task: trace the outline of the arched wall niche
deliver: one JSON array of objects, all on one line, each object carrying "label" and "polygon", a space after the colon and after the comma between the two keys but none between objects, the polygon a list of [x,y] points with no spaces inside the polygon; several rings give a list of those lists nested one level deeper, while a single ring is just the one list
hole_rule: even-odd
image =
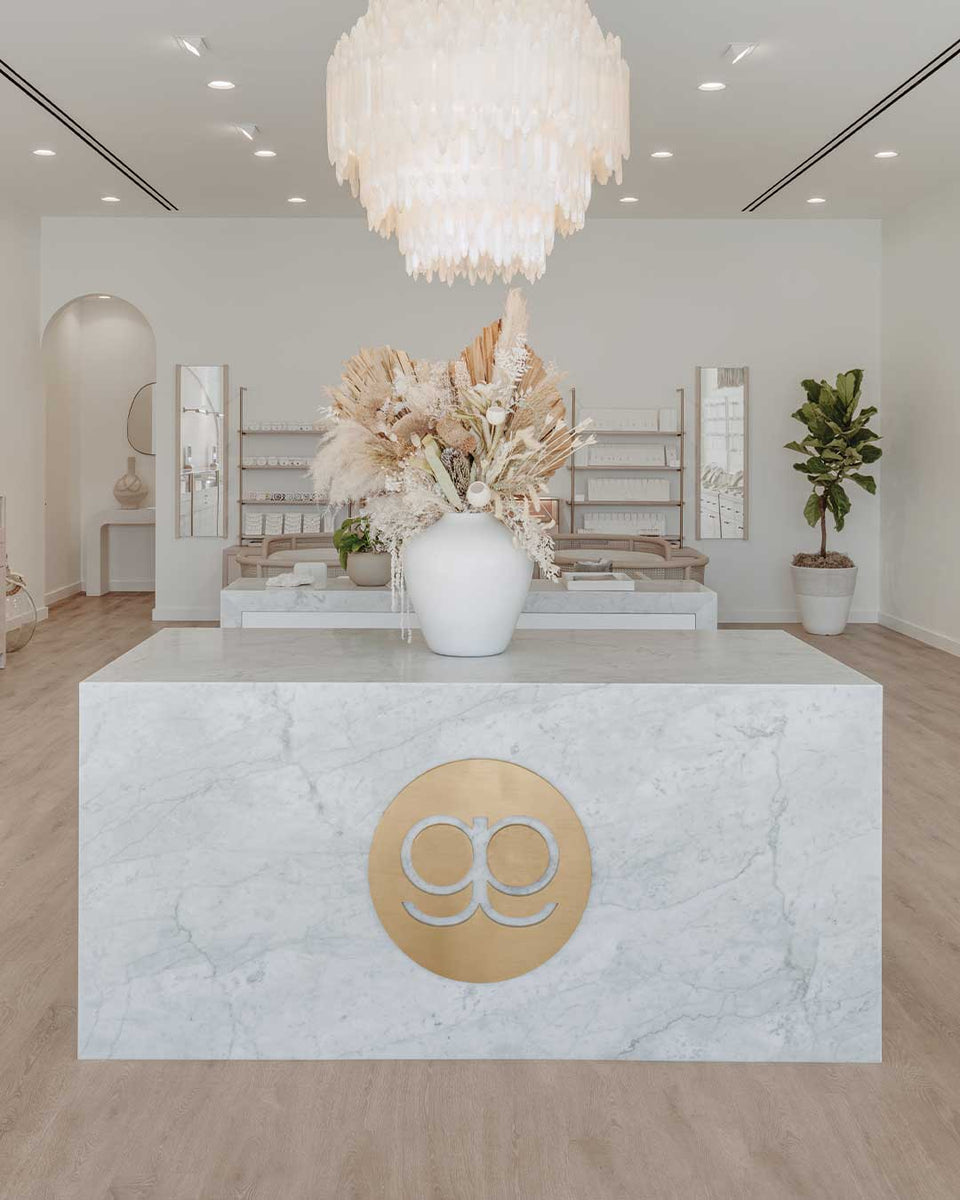
[{"label": "arched wall niche", "polygon": [[[142,385],[156,379],[156,341],[152,327],[140,309],[119,296],[93,293],[75,297],[57,309],[44,327],[41,343],[45,394],[45,598],[49,605],[85,588],[84,542],[89,523],[97,513],[118,507],[112,487],[126,469],[128,457],[134,457],[137,473],[150,489],[144,505],[154,504],[155,458],[136,453],[127,440],[125,423],[132,398]],[[109,586],[112,591],[153,591],[155,575],[155,539],[152,527],[112,527],[108,536]]]}]

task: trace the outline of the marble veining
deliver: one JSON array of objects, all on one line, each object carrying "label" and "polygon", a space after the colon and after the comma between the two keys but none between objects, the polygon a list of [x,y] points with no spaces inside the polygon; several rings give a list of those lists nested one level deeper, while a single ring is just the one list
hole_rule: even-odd
[{"label": "marble veining", "polygon": [[[676,580],[638,581],[634,592],[570,592],[560,583],[536,579],[531,585],[522,611],[528,614],[691,614],[696,617],[698,628],[716,629],[717,619],[717,597],[715,592],[696,581]],[[221,625],[225,628],[240,628],[244,612],[319,613],[366,613],[389,614],[392,610],[392,598],[389,588],[361,588],[344,579],[331,579],[323,589],[309,586],[286,589],[268,588],[264,579],[242,578],[221,591]]]},{"label": "marble veining", "polygon": [[[366,679],[377,636],[169,629],[81,685],[79,1054],[85,1058],[558,1058],[779,1061],[873,1061],[880,1057],[880,687],[779,633],[526,635],[541,650],[514,656],[515,680],[485,676],[483,668],[406,648],[420,668],[405,673],[388,653],[375,683]],[[407,783],[432,766],[466,757],[502,758],[532,769],[559,788],[575,808],[590,843],[594,886],[576,933],[553,958],[526,975],[495,984],[468,984],[436,976],[407,958],[381,928],[365,879],[371,839],[383,810]],[[310,668],[289,679],[298,652]],[[565,666],[543,661],[566,645]]]}]

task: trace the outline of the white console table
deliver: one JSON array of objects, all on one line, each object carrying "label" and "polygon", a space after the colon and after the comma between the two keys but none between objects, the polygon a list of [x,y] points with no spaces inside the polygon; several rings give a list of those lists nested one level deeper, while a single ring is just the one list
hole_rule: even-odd
[{"label": "white console table", "polygon": [[[569,591],[560,583],[535,579],[531,585],[517,628],[526,629],[708,630],[717,628],[717,593],[694,581],[676,580],[637,581],[635,591]],[[291,588],[268,587],[266,579],[238,579],[221,591],[221,624],[222,628],[400,628],[400,612],[394,611],[390,588],[357,587],[347,578],[330,579],[324,588],[310,586]],[[411,614],[410,627],[419,628],[415,613]]]},{"label": "white console table", "polygon": [[90,596],[99,596],[110,590],[109,581],[104,572],[108,565],[107,542],[110,526],[148,525],[153,526],[156,522],[156,511],[154,507],[145,507],[137,509],[108,509],[95,514],[89,521],[84,541],[84,573],[85,593]]}]

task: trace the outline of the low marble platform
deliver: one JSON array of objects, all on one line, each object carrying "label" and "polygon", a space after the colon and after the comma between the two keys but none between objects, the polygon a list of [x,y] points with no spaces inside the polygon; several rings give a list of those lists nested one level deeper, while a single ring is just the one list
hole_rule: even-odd
[{"label": "low marble platform", "polygon": [[[518,633],[505,655],[483,659],[441,658],[389,631],[164,630],[81,684],[79,1056],[104,1059],[547,1058],[779,1061],[874,1061],[880,1057],[881,688],[782,631]],[[593,883],[579,924],[561,949],[536,969],[499,983],[467,983],[432,973],[401,951],[378,920],[366,878],[372,840],[382,815],[400,791],[429,768],[467,758],[506,760],[540,774],[574,807],[589,844]]]},{"label": "low marble platform", "polygon": [[[627,592],[568,591],[561,583],[536,579],[531,585],[517,628],[524,629],[717,629],[717,594],[697,581],[671,580],[636,581],[636,590]],[[325,588],[304,587],[288,588],[267,587],[264,579],[242,578],[221,590],[221,628],[399,628],[400,613],[393,611],[391,589],[358,587],[345,577],[330,580]],[[411,627],[418,628],[416,614],[412,614]]]}]

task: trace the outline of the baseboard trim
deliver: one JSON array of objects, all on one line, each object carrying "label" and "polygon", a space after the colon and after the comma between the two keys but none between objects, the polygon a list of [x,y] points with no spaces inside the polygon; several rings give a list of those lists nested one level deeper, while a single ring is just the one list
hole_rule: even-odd
[{"label": "baseboard trim", "polygon": [[108,581],[108,592],[134,592],[139,593],[155,591],[155,580],[151,578],[149,579],[112,579]]},{"label": "baseboard trim", "polygon": [[[799,613],[794,609],[789,610],[769,610],[721,612],[719,618],[721,624],[790,624],[799,623]],[[865,623],[876,624],[879,620],[879,613],[875,610],[865,610],[853,609],[849,617],[849,623]]]},{"label": "baseboard trim", "polygon": [[960,656],[960,639],[952,638],[890,614],[881,612],[878,618],[880,624],[904,635],[956,656]]},{"label": "baseboard trim", "polygon": [[45,604],[49,607],[61,602],[83,591],[83,585],[81,581],[75,582],[53,590],[45,594],[44,598]]},{"label": "baseboard trim", "polygon": [[219,622],[219,611],[201,607],[193,608],[172,608],[156,607],[152,610],[151,619],[155,622]]}]

